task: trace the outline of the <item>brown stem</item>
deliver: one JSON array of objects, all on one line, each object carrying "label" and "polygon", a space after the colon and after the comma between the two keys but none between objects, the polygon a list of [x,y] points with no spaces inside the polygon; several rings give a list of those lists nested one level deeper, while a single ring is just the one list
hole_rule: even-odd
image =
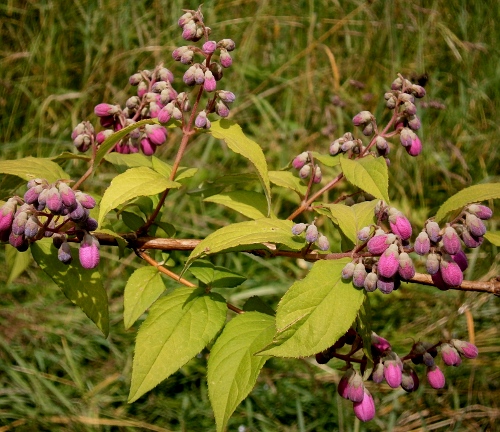
[{"label": "brown stem", "polygon": [[[137,237],[135,233],[130,233],[122,236],[124,240],[128,241],[130,249],[146,249],[180,251],[191,251],[202,241],[194,239],[171,239],[148,237]],[[268,257],[281,256],[299,259],[300,258],[313,262],[320,260],[334,260],[344,258],[356,258],[374,256],[369,253],[353,253],[353,251],[341,253],[335,253],[323,254],[316,251],[312,251],[304,255],[302,251],[291,251],[279,250],[274,244],[268,243],[262,243],[267,249],[244,251],[239,252],[248,252],[259,256]],[[464,280],[460,286],[449,288],[453,290],[478,292],[489,293],[500,297],[500,275],[496,278],[489,281],[470,281]],[[117,246],[118,244],[115,238],[111,235],[95,232],[93,235],[98,239],[101,245]],[[423,285],[435,286],[430,275],[417,273],[412,279],[405,282],[411,282]]]}]

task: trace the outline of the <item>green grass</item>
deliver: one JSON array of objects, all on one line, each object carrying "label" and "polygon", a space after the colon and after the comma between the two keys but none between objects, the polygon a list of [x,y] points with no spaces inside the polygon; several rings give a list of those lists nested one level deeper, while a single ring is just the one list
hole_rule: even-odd
[{"label": "green grass", "polygon": [[[445,1],[423,2],[294,1],[284,2],[207,0],[202,9],[215,38],[230,37],[236,41],[233,67],[226,72],[223,86],[237,95],[232,116],[263,147],[270,167],[275,170],[287,165],[296,154],[307,149],[327,152],[330,140],[351,129],[351,118],[362,109],[372,110],[382,124],[389,117],[380,98],[398,73],[408,76],[428,73],[427,98],[444,103],[447,109],[420,108],[424,153],[412,160],[396,142],[391,152],[391,199],[419,227],[448,196],[469,185],[498,180],[499,152],[500,78],[499,69],[500,11],[486,2]],[[133,405],[126,404],[135,331],[124,331],[121,319],[124,276],[141,264],[134,254],[120,263],[110,248],[103,251],[111,275],[105,284],[111,303],[111,333],[107,340],[33,265],[9,286],[6,264],[0,274],[0,430],[28,431],[161,430],[185,431],[214,430],[204,375],[208,350]],[[183,7],[197,7],[195,1],[77,2],[70,4],[54,0],[23,3],[10,0],[0,6],[0,158],[11,159],[32,155],[46,157],[73,150],[70,135],[74,126],[84,118],[96,123],[93,108],[98,102],[123,103],[134,90],[127,84],[130,74],[164,61],[180,83],[184,68],[171,60],[171,50],[183,44],[176,22]],[[403,287],[392,296],[372,296],[377,332],[389,338],[402,354],[409,350],[413,339],[430,340],[446,337],[470,338],[464,307],[471,311],[480,358],[446,372],[448,387],[437,393],[424,383],[416,394],[406,395],[383,386],[374,391],[379,414],[367,427],[355,422],[350,405],[335,394],[339,373],[331,368],[319,368],[306,360],[270,360],[249,398],[239,406],[228,427],[231,432],[243,424],[247,431],[414,430],[494,430],[500,418],[499,309],[497,298],[452,292],[442,292],[419,286]],[[297,262],[227,254],[216,261],[249,277],[243,288],[229,294],[240,304],[251,294],[265,288],[266,299],[274,306],[285,289],[306,273]],[[236,218],[230,211],[180,192],[167,202],[165,219],[174,220],[180,236],[200,238]],[[201,137],[189,149],[185,159],[201,170],[187,188],[194,190],[203,180],[213,180],[218,174],[250,170],[247,165],[217,141]],[[499,273],[498,249],[486,244],[471,256],[470,278],[490,277]],[[285,217],[298,203],[284,193],[276,201],[276,211]],[[6,199],[20,182],[5,176],[0,179],[0,199]],[[108,165],[91,185],[103,190],[115,172]],[[174,133],[159,154],[167,161],[173,157],[178,136]],[[83,162],[68,162],[64,168],[76,178],[86,169]],[[174,252],[177,267],[187,255]],[[346,103],[342,109],[331,101],[336,96]],[[364,89],[356,89],[349,80],[363,82]],[[332,228],[324,227],[336,239]]]}]

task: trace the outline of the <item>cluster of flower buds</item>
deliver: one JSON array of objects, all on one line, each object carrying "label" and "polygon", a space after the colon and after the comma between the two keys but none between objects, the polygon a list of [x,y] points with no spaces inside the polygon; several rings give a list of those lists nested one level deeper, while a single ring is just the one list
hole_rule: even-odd
[{"label": "cluster of flower buds", "polygon": [[[192,111],[187,92],[176,92],[173,86],[174,74],[160,63],[154,70],[142,70],[130,76],[129,83],[137,88],[137,93],[126,101],[125,106],[100,103],[94,109],[94,113],[99,117],[101,126],[107,129],[96,134],[90,122],[82,122],[74,129],[72,137],[75,146],[79,151],[86,152],[92,145],[99,146],[112,134],[141,120],[157,118],[160,123],[165,124],[172,120],[184,121],[184,113]],[[207,40],[201,49],[195,46],[183,46],[175,49],[172,54],[173,59],[189,66],[182,80],[189,86],[202,85],[205,92],[213,94],[209,99],[204,109],[196,113],[195,127],[207,129],[212,125],[206,115],[214,113],[223,118],[229,116],[229,106],[236,98],[232,92],[224,90],[216,91],[217,83],[223,77],[223,69],[231,66],[232,60],[229,52],[235,50],[235,43],[230,39],[223,39],[217,42],[208,40],[210,29],[204,25],[201,10],[187,10],[179,20],[183,38],[195,42],[203,37]],[[167,141],[167,129],[161,125],[145,125],[130,132],[115,145],[114,151],[125,154],[141,152],[148,156],[154,154],[157,148]],[[193,63],[195,53],[204,58],[201,63]],[[218,50],[218,63],[212,60],[213,54]]]},{"label": "cluster of flower buds", "polygon": [[[368,379],[378,384],[385,382],[392,388],[402,387],[408,393],[416,391],[419,387],[420,381],[414,368],[410,364],[418,365],[425,364],[427,381],[432,388],[437,389],[443,388],[445,384],[444,374],[435,361],[439,347],[443,363],[447,366],[457,366],[461,364],[462,358],[474,359],[479,354],[476,346],[468,342],[455,339],[434,344],[426,342],[416,342],[407,355],[401,357],[393,351],[390,342],[372,331],[370,351],[374,362],[374,366]],[[365,422],[371,420],[375,415],[375,404],[372,396],[365,386],[363,379],[366,365],[366,356],[362,357],[360,372],[355,370],[348,359],[363,348],[363,340],[354,328],[350,328],[333,346],[320,353],[316,354],[316,361],[321,364],[325,364],[331,359],[337,356],[337,352],[347,344],[351,346],[348,354],[341,354],[337,357],[346,360],[347,364],[345,372],[338,385],[338,392],[340,396],[353,402],[353,409],[356,417]]]},{"label": "cluster of flower buds", "polygon": [[299,177],[304,180],[308,178],[312,175],[312,182],[317,184],[321,182],[322,178],[322,174],[321,169],[318,164],[314,165],[312,158],[309,152],[303,152],[295,157],[292,162],[292,166],[299,171]]},{"label": "cluster of flower buds", "polygon": [[397,118],[395,123],[395,127],[400,133],[400,141],[403,146],[409,155],[414,156],[418,156],[422,150],[422,143],[414,131],[420,129],[421,125],[421,121],[417,115],[417,111],[415,103],[415,98],[423,98],[426,93],[424,88],[420,85],[411,83],[409,80],[399,77],[392,82],[391,91],[385,93],[384,97],[388,108],[397,110]]},{"label": "cluster of flower buds", "polygon": [[316,244],[320,250],[324,251],[328,250],[330,246],[327,237],[320,233],[314,223],[310,224],[302,223],[297,223],[292,228],[292,235],[300,235],[305,232],[305,238],[307,242],[311,244],[316,243]]},{"label": "cluster of flower buds", "polygon": [[[442,229],[434,220],[428,220],[422,231],[417,237],[412,248],[409,241],[412,234],[412,228],[408,219],[398,210],[380,201],[375,209],[378,221],[387,221],[390,228],[387,232],[379,226],[370,226],[362,228],[357,235],[359,240],[366,243],[367,250],[373,256],[358,258],[347,264],[342,271],[342,278],[347,279],[352,278],[353,285],[364,288],[369,292],[378,289],[382,292],[388,294],[399,287],[401,280],[409,280],[414,277],[416,270],[412,259],[409,254],[413,252],[422,256],[426,255],[426,269],[437,287],[443,290],[462,285],[463,273],[468,265],[467,257],[462,249],[461,238],[465,246],[472,248],[479,246],[482,242],[486,229],[484,222],[492,216],[492,210],[482,204],[472,204],[466,207],[453,223],[448,223]],[[366,267],[371,268],[371,272],[367,272]]]},{"label": "cluster of flower buds", "polygon": [[[375,211],[379,220],[387,220],[391,229],[387,234],[380,226],[372,227],[364,227],[358,233],[358,239],[366,244],[367,249],[374,256],[361,258],[347,264],[342,271],[342,278],[347,279],[352,279],[353,285],[371,292],[377,289],[387,294],[398,288],[401,280],[410,280],[415,274],[415,268],[407,250],[408,242],[412,234],[412,228],[408,219],[396,208],[388,206],[381,200],[376,207]],[[366,266],[371,267],[371,272],[367,272]]]},{"label": "cluster of flower buds", "polygon": [[[27,185],[28,189],[23,198],[17,197],[10,198],[0,209],[0,237],[2,241],[7,241],[14,247],[21,251],[27,250],[29,244],[44,237],[53,237],[53,243],[59,249],[58,256],[61,261],[68,264],[71,262],[71,254],[67,240],[68,236],[76,237],[83,234],[83,239],[80,246],[80,262],[84,268],[95,268],[99,262],[98,241],[88,233],[97,229],[97,221],[89,216],[90,210],[95,207],[96,203],[93,197],[78,190],[74,191],[64,181],[60,180],[50,184],[44,179],[34,179],[29,181]],[[90,244],[92,249],[87,250]]]},{"label": "cluster of flower buds", "polygon": [[331,156],[336,156],[337,154],[351,152],[356,154],[364,151],[364,147],[362,141],[353,137],[352,133],[348,132],[341,137],[337,139],[330,143],[329,152]]}]

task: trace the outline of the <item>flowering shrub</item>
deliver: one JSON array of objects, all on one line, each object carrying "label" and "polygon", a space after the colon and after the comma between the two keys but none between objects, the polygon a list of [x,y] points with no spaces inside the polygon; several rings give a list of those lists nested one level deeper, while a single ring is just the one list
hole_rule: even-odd
[{"label": "flowering shrub", "polygon": [[[425,89],[399,74],[383,97],[392,115],[383,127],[370,111],[361,111],[351,120],[355,129],[330,142],[324,154],[306,150],[295,157],[284,171],[270,171],[260,146],[245,135],[237,123],[226,119],[237,96],[221,87],[225,70],[231,67],[235,42],[227,38],[214,41],[200,9],[186,11],[177,21],[188,44],[175,48],[171,57],[187,67],[180,85],[163,63],[150,70],[141,70],[130,76],[129,83],[138,89],[122,106],[101,101],[94,108],[101,130],[86,120],[75,127],[71,136],[77,152],[88,153],[89,169],[74,183],[54,161],[44,160],[38,165],[27,158],[2,165],[3,173],[15,174],[28,180],[26,194],[9,198],[0,208],[0,238],[21,252],[29,248],[38,264],[107,336],[109,324],[107,298],[101,280],[106,271],[100,263],[100,244],[132,249],[147,265],[132,273],[124,292],[124,322],[127,329],[147,310],[149,315],[138,330],[129,401],[133,402],[171,375],[209,345],[207,382],[218,430],[224,430],[234,409],[250,393],[265,362],[272,357],[315,357],[319,364],[336,358],[346,362],[345,373],[337,386],[340,396],[353,402],[354,414],[362,421],[370,421],[376,414],[372,382],[412,392],[419,388],[418,370],[423,368],[429,385],[436,389],[445,387],[445,375],[436,361],[439,352],[445,366],[459,366],[464,359],[474,359],[479,354],[474,344],[458,339],[414,342],[407,355],[398,355],[387,340],[371,331],[370,293],[377,290],[387,295],[401,288],[402,281],[424,284],[443,290],[466,290],[500,294],[500,281],[463,281],[467,263],[466,248],[478,248],[486,239],[496,244],[498,237],[488,237],[487,225],[494,212],[482,202],[500,197],[499,184],[474,185],[449,198],[415,235],[410,218],[389,203],[390,148],[399,143],[412,158],[421,155],[422,143],[417,133],[422,123],[417,114],[417,100],[425,97]],[[204,133],[225,141],[229,149],[247,159],[255,169],[263,192],[238,191],[220,194],[209,198],[245,215],[250,221],[229,224],[201,240],[154,237],[157,227],[168,233],[169,226],[162,218],[162,209],[172,189],[179,189],[196,170],[180,167],[193,136]],[[211,289],[241,285],[243,277],[202,259],[230,251],[246,251],[267,257],[280,256],[303,259],[314,263],[306,277],[290,286],[273,315],[255,299],[239,308]],[[88,185],[103,159],[128,169],[114,178],[101,197],[80,191],[82,184]],[[182,274],[176,274],[147,254],[148,249],[191,251]],[[300,206],[287,216],[272,213],[273,185],[284,187],[301,198]],[[127,232],[120,232],[114,211],[131,202],[137,203],[144,217]],[[182,135],[172,164],[155,156],[157,148],[167,143],[170,128],[180,128]],[[329,220],[342,235],[342,252],[331,253],[330,239],[317,228],[318,219]],[[348,182],[354,192],[326,202],[321,201],[342,182]],[[165,288],[159,273],[185,285],[162,297]],[[321,167],[334,167],[340,172],[331,179],[324,176]],[[73,260],[71,243],[79,243],[79,263]],[[188,270],[197,284],[183,277]],[[227,310],[234,312],[227,322]]]}]

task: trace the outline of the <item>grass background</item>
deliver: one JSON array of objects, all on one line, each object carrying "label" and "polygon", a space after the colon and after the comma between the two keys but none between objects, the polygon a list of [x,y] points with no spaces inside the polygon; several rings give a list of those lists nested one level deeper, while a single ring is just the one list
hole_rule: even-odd
[{"label": "grass background", "polygon": [[[224,87],[238,95],[231,116],[262,146],[272,170],[286,166],[294,155],[307,149],[326,152],[330,141],[352,128],[350,120],[361,108],[373,111],[382,125],[388,116],[381,97],[398,72],[409,77],[425,74],[429,76],[426,101],[440,101],[447,109],[419,108],[423,126],[419,133],[425,147],[420,158],[410,158],[398,143],[391,149],[391,200],[419,227],[448,196],[469,185],[498,180],[499,95],[500,91],[499,10],[486,2],[444,1],[278,1],[223,0],[205,2],[203,12],[216,40],[229,36],[237,42],[233,65],[224,76]],[[106,283],[111,309],[111,335],[105,340],[93,326],[34,265],[8,285],[8,248],[1,258],[0,292],[0,431],[119,430],[197,431],[214,430],[204,377],[207,351],[133,405],[126,404],[135,330],[124,330],[121,316],[125,275],[142,265],[133,254],[119,261],[111,249],[102,251],[109,274]],[[176,23],[182,8],[195,8],[198,3],[160,0],[127,2],[116,1],[9,0],[0,6],[0,156],[7,160],[29,155],[46,157],[73,150],[70,135],[74,126],[84,118],[96,123],[92,107],[100,102],[123,103],[134,91],[127,83],[130,74],[163,61],[180,80],[185,68],[171,61],[171,51],[183,43]],[[500,417],[499,300],[490,296],[439,291],[419,286],[407,286],[391,296],[372,295],[376,331],[389,338],[400,354],[408,352],[413,340],[434,340],[444,337],[474,338],[480,350],[479,358],[452,369],[446,367],[447,387],[435,392],[424,382],[414,395],[379,386],[374,390],[378,416],[366,426],[355,421],[350,404],[336,395],[339,362],[320,368],[309,360],[269,360],[251,396],[239,406],[229,425],[229,431],[495,430]],[[242,289],[224,293],[239,305],[250,295],[261,293],[273,305],[294,280],[306,275],[301,263],[231,254],[217,258],[218,262],[243,273],[248,279]],[[183,192],[166,205],[166,220],[175,220],[179,236],[200,238],[232,220],[239,220],[233,213]],[[185,158],[200,169],[190,188],[219,174],[246,171],[246,164],[213,139],[199,138]],[[471,254],[467,278],[488,278],[499,273],[497,249],[487,244]],[[285,217],[294,209],[296,201],[277,191],[275,210]],[[109,166],[85,190],[103,190],[116,172]],[[10,196],[20,183],[6,176],[0,178],[0,200]],[[174,133],[158,153],[167,160],[172,158],[178,136]],[[86,169],[82,163],[74,160],[63,167],[77,178]],[[181,263],[185,255],[173,253],[174,262]],[[323,229],[335,240],[333,229],[324,224]],[[488,228],[495,229],[498,219],[491,221]]]}]

